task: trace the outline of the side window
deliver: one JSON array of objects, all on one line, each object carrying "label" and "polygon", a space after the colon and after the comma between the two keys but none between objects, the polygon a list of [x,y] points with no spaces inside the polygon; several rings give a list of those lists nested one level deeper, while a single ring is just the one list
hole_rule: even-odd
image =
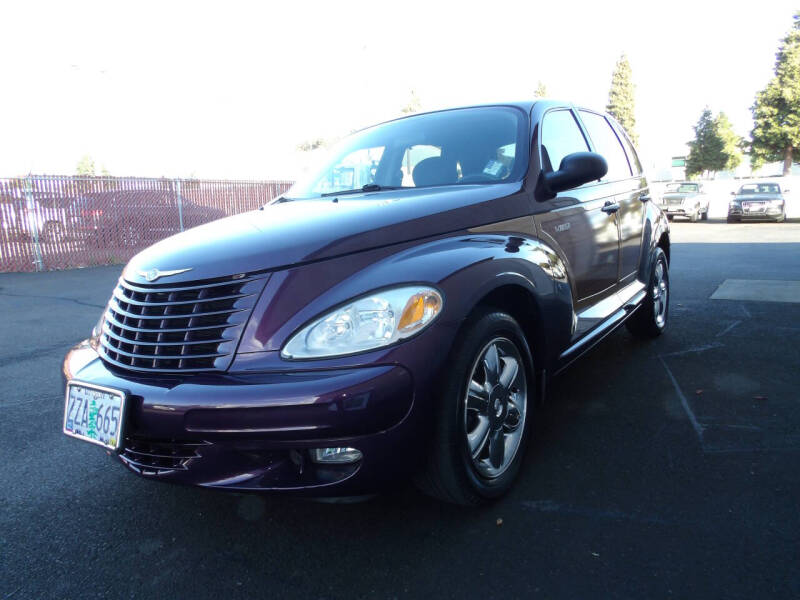
[{"label": "side window", "polygon": [[414,145],[406,149],[403,156],[401,168],[402,174],[402,187],[414,187],[413,171],[417,164],[426,159],[441,156],[441,148],[430,145]]},{"label": "side window", "polygon": [[571,111],[567,110],[559,110],[546,113],[542,123],[542,159],[544,168],[558,169],[562,160],[566,155],[576,152],[585,152],[589,150],[588,145]]},{"label": "side window", "polygon": [[603,180],[617,180],[631,177],[631,171],[625,154],[617,136],[606,119],[598,114],[581,111],[581,117],[597,152],[605,158],[608,164],[608,172]]},{"label": "side window", "polygon": [[640,175],[643,170],[637,154],[633,146],[625,135],[619,132],[621,128],[617,125],[618,136],[624,147],[628,157],[630,165],[633,171],[633,175]]},{"label": "side window", "polygon": [[329,170],[326,177],[318,181],[312,190],[317,193],[326,193],[358,188],[374,182],[376,170],[384,151],[384,147],[365,148],[354,151],[342,158],[339,163]]}]

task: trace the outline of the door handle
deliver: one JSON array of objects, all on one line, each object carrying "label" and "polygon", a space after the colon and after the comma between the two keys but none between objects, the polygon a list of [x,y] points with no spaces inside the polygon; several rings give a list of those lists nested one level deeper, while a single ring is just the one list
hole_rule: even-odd
[{"label": "door handle", "polygon": [[611,214],[615,213],[620,209],[620,205],[614,201],[607,201],[603,206],[601,210],[607,214]]}]

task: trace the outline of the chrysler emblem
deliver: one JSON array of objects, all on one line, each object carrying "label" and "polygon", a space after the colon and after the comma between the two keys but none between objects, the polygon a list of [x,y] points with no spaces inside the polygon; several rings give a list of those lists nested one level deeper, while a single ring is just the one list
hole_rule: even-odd
[{"label": "chrysler emblem", "polygon": [[188,268],[171,270],[161,271],[156,268],[145,271],[138,271],[138,274],[143,277],[149,282],[155,281],[160,278],[174,275],[186,272],[192,270],[192,268]]}]

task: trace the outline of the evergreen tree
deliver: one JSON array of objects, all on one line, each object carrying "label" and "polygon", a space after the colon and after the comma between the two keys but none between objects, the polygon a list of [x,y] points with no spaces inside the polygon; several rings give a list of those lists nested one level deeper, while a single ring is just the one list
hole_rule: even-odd
[{"label": "evergreen tree", "polygon": [[764,90],[757,93],[755,103],[752,108],[754,125],[751,135],[751,164],[756,168],[769,161],[783,160],[783,176],[789,175],[794,158],[794,152],[800,145],[800,11],[794,14],[793,27],[784,39],[776,55],[775,75]]},{"label": "evergreen tree", "polygon": [[636,144],[638,137],[635,131],[635,114],[634,87],[631,68],[626,55],[624,53],[617,62],[613,73],[608,104],[605,109],[616,119],[629,135],[632,141]]},{"label": "evergreen tree", "polygon": [[741,148],[741,138],[736,135],[728,118],[723,112],[714,117],[710,108],[706,106],[694,128],[695,134],[695,139],[689,142],[690,153],[687,159],[686,172],[688,177],[703,173],[734,169],[741,163],[742,157]]},{"label": "evergreen tree", "polygon": [[724,112],[720,112],[714,122],[715,132],[722,142],[722,170],[733,170],[741,164],[742,160],[742,153],[743,139],[736,134],[730,121]]},{"label": "evergreen tree", "polygon": [[407,115],[408,114],[412,114],[418,112],[421,108],[421,102],[415,91],[416,90],[411,90],[409,100],[407,104],[401,108],[401,114]]},{"label": "evergreen tree", "polygon": [[82,157],[78,163],[76,169],[76,174],[80,176],[95,176],[95,167],[94,160],[87,154]]}]

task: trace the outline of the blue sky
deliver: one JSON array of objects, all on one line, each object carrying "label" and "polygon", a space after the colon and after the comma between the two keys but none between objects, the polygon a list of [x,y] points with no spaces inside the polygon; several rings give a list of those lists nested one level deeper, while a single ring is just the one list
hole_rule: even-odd
[{"label": "blue sky", "polygon": [[336,137],[360,127],[396,116],[414,88],[426,109],[531,97],[540,79],[552,96],[603,109],[614,64],[623,51],[630,57],[636,89],[638,129],[645,162],[657,164],[682,151],[704,106],[726,111],[741,136],[751,129],[750,110],[755,94],[771,77],[778,42],[791,25],[794,3],[781,0],[753,3],[671,1],[656,11],[654,2],[564,2],[547,5],[531,2],[269,2],[19,2],[0,5],[0,20],[8,25],[0,39],[0,77],[5,86],[0,98],[0,177],[33,172],[72,173],[79,158],[86,153],[117,175],[188,176],[254,179],[295,175],[306,158],[294,150],[298,142],[313,137]]}]

